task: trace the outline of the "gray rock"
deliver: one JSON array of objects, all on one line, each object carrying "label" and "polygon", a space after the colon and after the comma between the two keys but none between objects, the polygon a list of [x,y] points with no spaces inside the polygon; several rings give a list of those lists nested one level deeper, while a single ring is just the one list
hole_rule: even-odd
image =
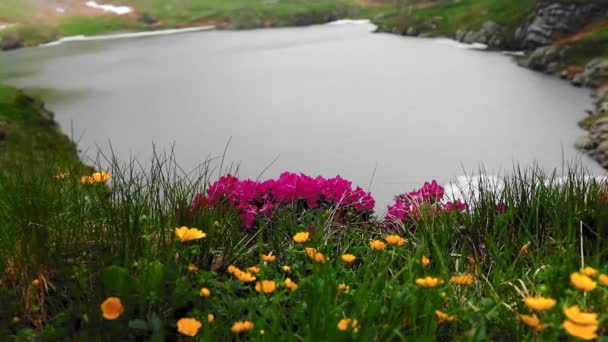
[{"label": "gray rock", "polygon": [[5,50],[3,51],[16,49],[22,47],[23,42],[19,38],[15,37],[7,37],[0,39],[0,50]]},{"label": "gray rock", "polygon": [[455,35],[455,39],[460,42],[462,42],[463,41],[465,36],[467,32],[464,30],[458,30]]},{"label": "gray rock", "polygon": [[532,49],[541,46],[551,44],[554,37],[573,33],[587,24],[594,18],[601,15],[601,13],[595,4],[587,2],[568,3],[539,1],[537,7],[534,12],[528,19],[526,23],[515,31],[515,38],[524,49]]},{"label": "gray rock", "polygon": [[418,36],[420,32],[415,28],[413,27],[409,27],[406,32],[407,35],[410,36]]}]

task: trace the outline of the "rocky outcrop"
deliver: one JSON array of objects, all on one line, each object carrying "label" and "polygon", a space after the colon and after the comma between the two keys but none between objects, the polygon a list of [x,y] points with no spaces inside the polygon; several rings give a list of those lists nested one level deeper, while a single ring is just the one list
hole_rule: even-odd
[{"label": "rocky outcrop", "polygon": [[566,49],[558,46],[551,45],[538,48],[531,53],[526,57],[517,61],[522,66],[535,70],[545,72],[552,74],[560,74],[564,67],[564,64]]},{"label": "rocky outcrop", "polygon": [[3,37],[5,38],[0,38],[0,50],[7,51],[7,50],[11,50],[19,48],[23,46],[23,42],[19,38],[13,37]]},{"label": "rocky outcrop", "polygon": [[552,44],[554,38],[574,33],[587,24],[595,17],[603,14],[600,8],[595,4],[587,2],[586,3],[578,2],[565,3],[553,0],[555,1],[539,1],[535,10],[529,17],[526,23],[515,31],[515,41],[519,42],[521,48],[528,50],[543,46]]},{"label": "rocky outcrop", "polygon": [[582,86],[594,88],[597,88],[604,83],[608,81],[608,59],[599,58],[593,60],[586,65],[582,72],[576,74],[571,78],[571,83],[576,86]]},{"label": "rocky outcrop", "polygon": [[488,21],[482,25],[478,30],[458,30],[455,35],[455,40],[468,44],[478,43],[487,45],[491,49],[503,49],[507,47],[509,42],[505,35],[501,26],[493,21]]}]

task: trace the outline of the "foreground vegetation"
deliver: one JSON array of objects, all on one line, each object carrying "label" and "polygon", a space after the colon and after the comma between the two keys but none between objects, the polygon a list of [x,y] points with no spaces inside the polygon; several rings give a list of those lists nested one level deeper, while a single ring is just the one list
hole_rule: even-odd
[{"label": "foreground vegetation", "polygon": [[[431,184],[396,199],[392,214],[400,201],[409,203],[407,214],[383,217],[370,211],[368,206],[330,198],[331,189],[353,189],[341,180],[306,179],[294,174],[266,183],[242,182],[229,177],[210,185],[222,166],[210,161],[189,174],[178,168],[172,156],[156,157],[145,171],[134,163],[122,165],[100,156],[110,173],[84,174],[80,168],[67,168],[50,162],[34,168],[24,164],[19,172],[0,174],[0,282],[0,334],[25,339],[52,341],[65,338],[84,340],[175,340],[195,335],[198,340],[238,339],[263,340],[405,340],[413,336],[460,340],[553,340],[567,336],[589,337],[607,334],[608,275],[608,187],[573,171],[562,180],[534,169],[518,170],[499,188],[481,184],[477,195],[455,210],[441,187]],[[257,213],[250,225],[240,208],[244,205]],[[303,195],[282,191],[291,183]],[[356,188],[357,198],[368,198]],[[582,315],[577,310],[597,315]]]}]

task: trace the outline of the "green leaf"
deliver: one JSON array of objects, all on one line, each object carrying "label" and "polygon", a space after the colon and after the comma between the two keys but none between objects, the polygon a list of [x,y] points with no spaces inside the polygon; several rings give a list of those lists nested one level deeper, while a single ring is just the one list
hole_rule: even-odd
[{"label": "green leaf", "polygon": [[107,293],[112,295],[119,296],[125,295],[129,293],[132,289],[135,281],[132,276],[130,276],[127,270],[121,267],[117,266],[109,266],[102,271],[101,275],[101,279],[104,287]]},{"label": "green leaf", "polygon": [[139,319],[135,319],[128,322],[128,327],[132,329],[147,330],[145,331],[150,330],[150,328],[147,322],[143,320]]},{"label": "green leaf", "polygon": [[161,290],[165,276],[165,269],[163,264],[157,261],[146,263],[141,267],[141,273],[139,281],[139,289],[144,297],[152,298],[154,294],[158,294]]}]

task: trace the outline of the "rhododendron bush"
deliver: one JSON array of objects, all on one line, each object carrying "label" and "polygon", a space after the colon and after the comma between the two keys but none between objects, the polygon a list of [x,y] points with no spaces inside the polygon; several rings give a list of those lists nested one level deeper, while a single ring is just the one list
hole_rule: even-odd
[{"label": "rhododendron bush", "polygon": [[340,177],[326,178],[320,176],[313,178],[304,174],[286,173],[280,175],[279,179],[272,179],[264,181],[242,180],[230,175],[223,176],[216,182],[210,185],[205,196],[198,194],[192,204],[191,209],[210,207],[226,206],[236,210],[243,226],[248,229],[252,228],[256,220],[262,217],[271,217],[273,212],[277,208],[293,207],[303,209],[311,209],[335,207],[339,210],[351,211],[357,214],[368,214],[372,212],[375,205],[375,201],[371,194],[359,187],[353,188],[351,182]]},{"label": "rhododendron bush", "polygon": [[392,204],[388,206],[385,222],[389,227],[398,224],[406,224],[421,215],[421,209],[424,207],[430,208],[431,212],[436,213],[454,211],[464,211],[468,207],[461,200],[453,201],[446,201],[444,188],[434,180],[430,183],[426,182],[420,189],[404,194],[398,195]]}]

